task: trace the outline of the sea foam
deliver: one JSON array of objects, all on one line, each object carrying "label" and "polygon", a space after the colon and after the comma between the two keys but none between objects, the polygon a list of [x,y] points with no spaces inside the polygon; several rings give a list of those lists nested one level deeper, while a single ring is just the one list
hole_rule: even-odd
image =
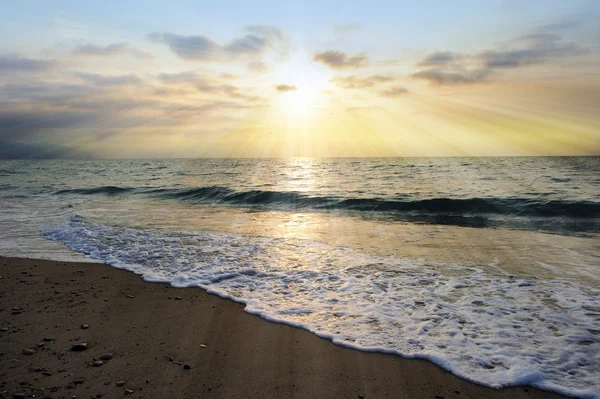
[{"label": "sea foam", "polygon": [[362,350],[392,353],[406,357],[427,359],[465,379],[496,388],[525,384],[570,395],[588,398],[600,398],[600,290],[566,281],[525,279],[486,267],[469,267],[449,263],[441,264],[367,253],[345,247],[328,245],[317,241],[223,233],[207,230],[177,231],[105,225],[74,215],[69,221],[43,232],[46,238],[65,243],[69,248],[116,267],[129,270],[152,282],[165,282],[177,287],[201,287],[212,293],[245,303],[247,312],[259,315],[266,319],[303,328],[338,344]]}]

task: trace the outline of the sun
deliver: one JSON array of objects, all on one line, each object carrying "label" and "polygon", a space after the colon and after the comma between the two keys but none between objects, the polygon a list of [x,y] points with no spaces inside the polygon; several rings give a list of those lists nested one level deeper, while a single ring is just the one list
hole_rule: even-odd
[{"label": "sun", "polygon": [[329,76],[312,63],[309,57],[298,55],[280,64],[273,74],[276,90],[273,101],[279,111],[289,117],[296,117],[307,116],[323,105],[325,98],[325,93],[328,88],[329,82]]}]

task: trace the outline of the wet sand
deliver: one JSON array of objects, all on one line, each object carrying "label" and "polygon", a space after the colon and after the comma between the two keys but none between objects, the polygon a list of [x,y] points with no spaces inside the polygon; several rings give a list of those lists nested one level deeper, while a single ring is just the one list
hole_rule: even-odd
[{"label": "wet sand", "polygon": [[[519,398],[558,398],[562,396],[527,387],[494,390],[462,380],[427,361],[404,359],[398,356],[362,352],[338,346],[303,330],[266,321],[243,311],[243,305],[211,295],[200,289],[190,288],[178,289],[162,284],[145,283],[139,276],[101,264],[59,262],[0,257],[0,398],[9,398],[16,393],[38,398],[89,398],[93,397],[176,398]],[[87,350],[71,351],[72,345],[86,342]],[[104,353],[108,359],[95,364]]]}]

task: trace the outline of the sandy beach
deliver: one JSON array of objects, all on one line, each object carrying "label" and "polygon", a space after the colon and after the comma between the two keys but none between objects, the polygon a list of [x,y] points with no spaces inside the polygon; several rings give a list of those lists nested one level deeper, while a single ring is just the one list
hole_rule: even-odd
[{"label": "sandy beach", "polygon": [[[462,380],[427,361],[405,359],[391,355],[362,352],[341,347],[301,329],[269,322],[244,312],[243,305],[191,288],[180,289],[144,282],[139,276],[101,264],[72,263],[0,257],[0,397],[74,398],[107,397],[163,398],[167,397],[266,398],[556,398],[561,396],[526,386],[495,390]],[[84,349],[76,344],[88,344]]]}]

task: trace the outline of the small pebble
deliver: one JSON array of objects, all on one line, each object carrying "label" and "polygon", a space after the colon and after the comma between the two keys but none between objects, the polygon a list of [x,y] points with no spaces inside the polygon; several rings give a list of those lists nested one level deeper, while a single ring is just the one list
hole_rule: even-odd
[{"label": "small pebble", "polygon": [[71,346],[71,351],[84,351],[88,349],[88,344],[86,343],[79,343]]},{"label": "small pebble", "polygon": [[133,295],[127,295],[127,299],[128,298],[132,299],[136,297]]},{"label": "small pebble", "polygon": [[90,326],[86,324],[82,324],[81,327],[81,329],[89,329]]},{"label": "small pebble", "polygon": [[22,351],[23,355],[32,355],[36,353],[35,350],[31,349],[25,349]]},{"label": "small pebble", "polygon": [[125,385],[125,381],[119,381],[114,384],[118,387],[121,387]]},{"label": "small pebble", "polygon": [[191,368],[191,366],[187,364],[186,363],[183,367],[184,370],[190,370]]},{"label": "small pebble", "polygon": [[109,353],[105,353],[99,356],[100,361],[101,360],[111,360],[113,358],[113,354]]},{"label": "small pebble", "polygon": [[99,367],[103,365],[104,363],[104,362],[100,360],[95,360],[97,361],[94,361],[92,365],[95,367]]},{"label": "small pebble", "polygon": [[134,391],[130,389],[126,389],[124,390],[126,395],[130,395],[134,393]]}]

